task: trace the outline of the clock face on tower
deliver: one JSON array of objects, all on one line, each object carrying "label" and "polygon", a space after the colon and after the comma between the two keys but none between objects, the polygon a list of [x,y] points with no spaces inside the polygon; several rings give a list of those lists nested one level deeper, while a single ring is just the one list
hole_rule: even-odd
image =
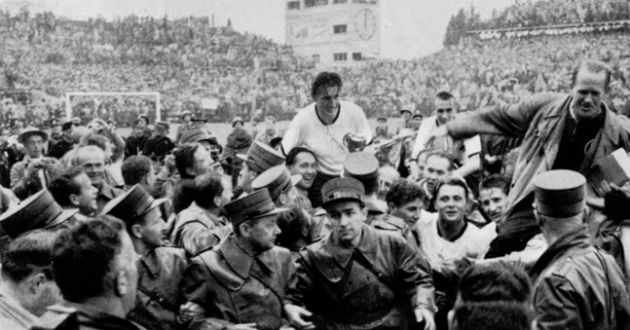
[{"label": "clock face on tower", "polygon": [[372,11],[368,9],[364,9],[357,12],[354,17],[354,28],[360,38],[367,40],[371,39],[374,35],[376,31],[376,17]]}]

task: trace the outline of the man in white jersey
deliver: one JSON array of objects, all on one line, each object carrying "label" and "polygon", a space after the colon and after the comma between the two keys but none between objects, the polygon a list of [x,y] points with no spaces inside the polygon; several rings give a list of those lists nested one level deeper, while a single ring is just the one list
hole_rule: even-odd
[{"label": "man in white jersey", "polygon": [[317,175],[309,191],[309,198],[315,208],[321,204],[321,188],[326,181],[340,176],[343,171],[343,163],[345,158],[349,153],[348,147],[344,143],[344,139],[349,133],[368,142],[372,141],[372,132],[364,112],[360,107],[352,103],[338,100],[342,84],[339,74],[328,72],[320,72],[311,86],[311,92],[314,102],[299,111],[290,124],[282,140],[282,149],[286,155],[294,147],[301,146],[306,147],[313,151],[317,157],[318,163]]}]

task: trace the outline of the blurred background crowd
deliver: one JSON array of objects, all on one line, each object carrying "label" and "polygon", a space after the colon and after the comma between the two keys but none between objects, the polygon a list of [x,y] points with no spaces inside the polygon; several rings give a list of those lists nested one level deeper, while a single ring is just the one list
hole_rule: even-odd
[{"label": "blurred background crowd", "polygon": [[[66,92],[157,92],[161,94],[162,118],[174,118],[183,111],[190,110],[198,117],[225,122],[238,115],[248,118],[257,108],[280,119],[290,119],[295,110],[309,103],[308,85],[317,72],[314,61],[295,56],[290,47],[277,44],[265,38],[233,30],[230,23],[218,26],[208,18],[172,19],[130,16],[114,21],[95,18],[88,21],[74,21],[57,17],[51,13],[32,14],[25,10],[18,14],[0,13],[1,59],[0,90],[14,91],[0,103],[0,117],[6,125],[13,118],[25,119],[28,124],[41,125],[54,113],[63,113]],[[534,92],[567,90],[569,71],[579,58],[588,57],[601,59],[614,65],[614,75],[610,102],[616,111],[627,112],[628,59],[624,52],[630,44],[626,26],[612,31],[484,40],[466,32],[471,30],[537,26],[592,22],[628,19],[628,1],[605,1],[573,0],[570,6],[565,1],[554,0],[542,2],[520,1],[482,22],[473,8],[463,9],[452,18],[445,39],[445,48],[438,53],[414,60],[374,60],[357,67],[339,70],[345,81],[343,96],[363,107],[369,117],[396,114],[401,107],[413,107],[427,114],[436,91],[447,88],[454,92],[463,111],[503,102],[511,102]],[[156,99],[151,97],[87,97],[71,98],[75,113],[88,119],[106,116],[121,126],[130,126],[137,115],[155,109]],[[214,99],[215,103],[209,111],[201,105],[204,99]]]}]

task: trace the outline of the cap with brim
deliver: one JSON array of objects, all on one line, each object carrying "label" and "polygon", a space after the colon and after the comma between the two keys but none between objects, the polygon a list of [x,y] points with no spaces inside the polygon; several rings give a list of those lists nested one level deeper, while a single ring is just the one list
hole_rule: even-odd
[{"label": "cap with brim", "polygon": [[191,143],[195,143],[205,141],[212,143],[216,143],[216,137],[215,137],[205,130],[200,128],[197,128],[184,132],[180,140],[182,144]]},{"label": "cap with brim", "polygon": [[365,192],[363,184],[356,179],[345,177],[343,178],[336,178],[329,181],[324,184],[321,191],[322,195],[323,207],[326,208],[332,204],[332,203],[344,200],[352,200],[364,203],[364,198]]},{"label": "cap with brim", "polygon": [[383,116],[379,116],[378,118],[377,116],[377,121],[385,121],[385,122],[387,121],[387,117]]},{"label": "cap with brim", "polygon": [[248,195],[244,196],[224,205],[224,209],[229,219],[234,226],[237,226],[245,221],[263,218],[276,215],[288,209],[284,208],[277,208],[270,196],[269,192],[265,187]]},{"label": "cap with brim", "polygon": [[252,189],[257,190],[267,188],[271,198],[274,202],[279,198],[282,193],[287,193],[293,184],[291,176],[287,169],[284,165],[279,165],[266,170],[254,179],[251,184]]},{"label": "cap with brim", "polygon": [[553,170],[539,174],[534,177],[535,197],[536,211],[540,214],[556,218],[563,218],[573,216],[583,212],[585,205],[585,188],[586,180],[583,175],[577,172],[568,170]]},{"label": "cap with brim", "polygon": [[235,117],[232,121],[232,126],[233,128],[235,124],[239,122],[243,123],[244,125],[244,121],[242,117],[236,116],[238,117]]},{"label": "cap with brim", "polygon": [[409,114],[413,114],[411,110],[407,109],[402,109],[398,112],[402,115],[404,112],[408,112]]},{"label": "cap with brim", "polygon": [[421,114],[414,114],[412,117],[412,119],[422,119],[425,117]]},{"label": "cap with brim", "polygon": [[64,210],[54,199],[48,190],[41,190],[8,210],[0,216],[0,225],[9,236],[13,238],[25,232],[37,229],[48,229],[56,227],[64,222],[79,211],[77,210]]},{"label": "cap with brim", "polygon": [[378,161],[376,157],[373,153],[367,152],[361,151],[363,152],[356,152],[348,154],[344,161],[344,176],[348,177],[352,177],[357,179],[361,181],[375,178],[378,174],[379,165]]},{"label": "cap with brim", "polygon": [[102,215],[110,215],[118,218],[126,222],[134,222],[146,214],[150,210],[157,207],[166,201],[163,199],[156,200],[138,184],[135,184],[132,188],[108,202],[104,207],[101,212]]},{"label": "cap with brim", "polygon": [[48,136],[45,132],[40,130],[35,127],[30,126],[25,128],[24,128],[18,137],[18,141],[22,143],[22,144],[26,143],[26,141],[30,136],[37,135],[41,136],[44,141],[48,140]]},{"label": "cap with brim", "polygon": [[168,122],[161,121],[159,122],[155,123],[156,127],[161,127],[166,129],[170,128],[170,124]]},{"label": "cap with brim", "polygon": [[192,112],[188,110],[185,110],[187,111],[183,111],[180,115],[180,118],[182,118],[186,116],[187,115],[188,115],[192,116]]},{"label": "cap with brim", "polygon": [[247,162],[248,167],[257,173],[261,173],[275,166],[283,164],[285,157],[269,146],[259,141],[255,141],[250,147],[246,155],[237,154],[236,157]]},{"label": "cap with brim", "polygon": [[387,203],[381,200],[367,200],[365,204],[367,210],[369,214],[386,214],[387,212]]}]

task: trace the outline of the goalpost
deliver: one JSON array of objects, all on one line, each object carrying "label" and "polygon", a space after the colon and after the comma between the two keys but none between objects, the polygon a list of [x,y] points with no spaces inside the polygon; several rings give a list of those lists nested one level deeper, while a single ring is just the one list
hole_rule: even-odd
[{"label": "goalpost", "polygon": [[156,92],[70,92],[65,94],[66,111],[66,115],[68,120],[72,119],[73,114],[72,110],[71,97],[76,96],[142,96],[149,96],[155,98],[156,109],[156,113],[155,115],[156,121],[161,121],[161,102],[160,93]]}]

